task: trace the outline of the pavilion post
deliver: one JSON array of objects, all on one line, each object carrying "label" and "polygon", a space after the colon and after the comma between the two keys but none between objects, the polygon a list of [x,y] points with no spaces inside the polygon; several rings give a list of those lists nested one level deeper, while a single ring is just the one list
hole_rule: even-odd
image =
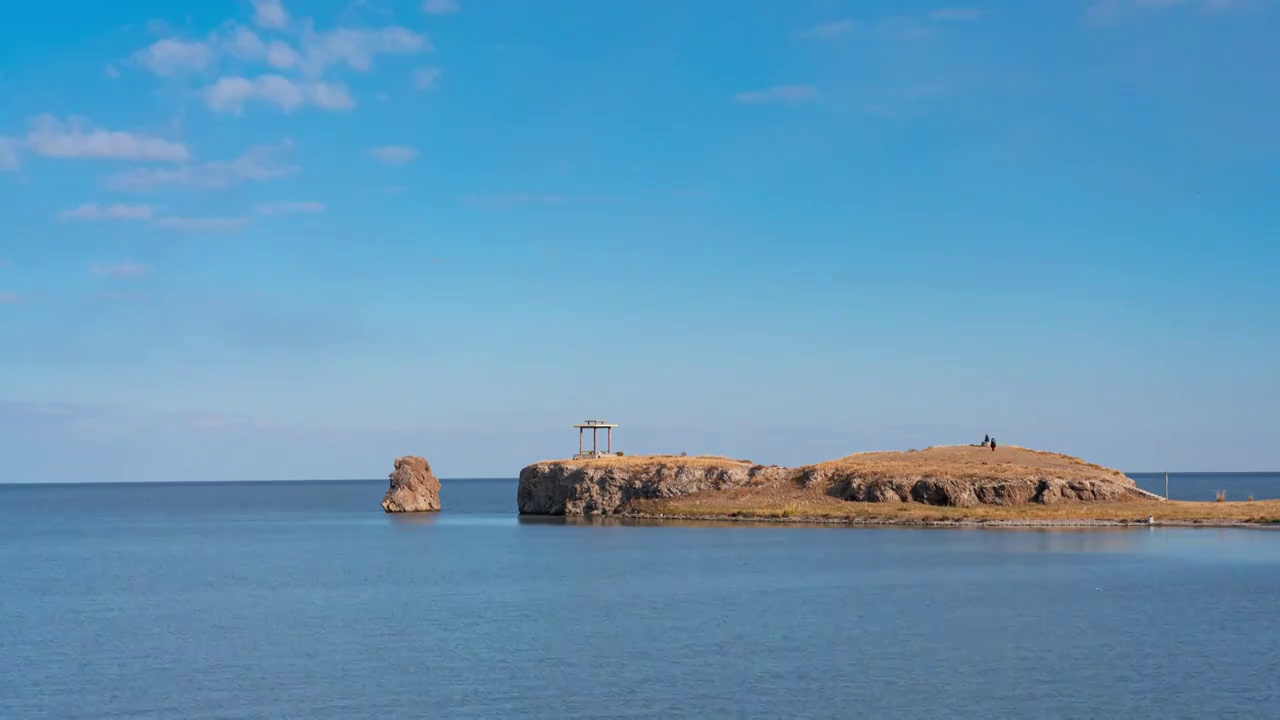
[{"label": "pavilion post", "polygon": [[584,429],[579,427],[580,431],[580,442],[579,455],[581,455],[583,451],[584,435]]},{"label": "pavilion post", "polygon": [[612,454],[611,445],[611,432],[612,428],[607,428],[607,454]]}]

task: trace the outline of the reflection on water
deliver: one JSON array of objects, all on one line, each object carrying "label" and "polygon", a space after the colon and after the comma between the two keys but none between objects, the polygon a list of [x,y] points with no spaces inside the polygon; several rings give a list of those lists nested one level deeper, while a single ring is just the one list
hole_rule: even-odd
[{"label": "reflection on water", "polygon": [[393,523],[401,525],[429,525],[440,521],[440,513],[436,512],[420,512],[418,513],[386,513],[387,516]]}]

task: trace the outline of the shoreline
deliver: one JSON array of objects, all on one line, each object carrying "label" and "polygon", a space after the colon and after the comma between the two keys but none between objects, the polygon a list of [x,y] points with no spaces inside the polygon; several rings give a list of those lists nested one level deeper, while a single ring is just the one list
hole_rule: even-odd
[{"label": "shoreline", "polygon": [[1010,528],[1135,528],[1146,527],[1205,528],[1248,528],[1280,530],[1280,521],[1214,520],[1136,520],[1068,518],[1056,519],[1035,518],[1015,519],[985,519],[973,518],[939,519],[847,516],[753,516],[745,514],[696,514],[631,512],[603,518],[683,522],[763,523],[805,525],[884,527],[979,528],[993,529]]}]

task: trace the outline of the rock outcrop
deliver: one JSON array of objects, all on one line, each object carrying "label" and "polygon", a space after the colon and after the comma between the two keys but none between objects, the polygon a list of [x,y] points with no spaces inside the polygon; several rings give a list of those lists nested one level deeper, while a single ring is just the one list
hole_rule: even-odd
[{"label": "rock outcrop", "polygon": [[521,514],[548,515],[612,515],[623,511],[631,500],[672,498],[699,492],[723,490],[762,484],[784,478],[788,470],[723,458],[657,456],[614,459],[610,458],[535,463],[521,470],[518,491],[518,507]]},{"label": "rock outcrop", "polygon": [[981,447],[954,446],[903,453],[866,453],[801,468],[797,472],[797,482],[804,487],[817,487],[834,497],[857,502],[912,502],[940,506],[969,507],[982,504],[1009,506],[1029,503],[1050,504],[1064,502],[1111,502],[1132,499],[1146,495],[1123,473],[1064,455],[1008,446],[993,452]]},{"label": "rock outcrop", "polygon": [[1008,505],[1107,502],[1154,498],[1122,473],[1068,456],[1005,446],[995,451],[969,446],[954,446],[907,452],[867,453],[793,469],[713,457],[638,456],[535,463],[521,470],[517,504],[522,514],[563,515],[610,515],[628,512],[628,505],[637,500],[666,500],[697,494],[702,498],[733,498],[740,506],[764,505],[815,496],[867,503],[914,503],[937,506]]},{"label": "rock outcrop", "polygon": [[394,471],[389,475],[390,487],[383,499],[382,506],[386,513],[405,513],[439,511],[441,506],[439,494],[441,487],[439,480],[434,476],[428,463],[423,457],[407,456],[396,459]]},{"label": "rock outcrop", "polygon": [[1029,503],[1051,504],[1059,502],[1093,502],[1132,499],[1135,495],[1134,489],[1114,481],[1090,479],[1072,479],[1049,477],[1008,480],[961,480],[949,478],[865,478],[854,475],[840,478],[829,485],[829,494],[845,500],[861,502],[915,502],[929,505],[967,507],[983,504],[994,505],[1015,505]]}]

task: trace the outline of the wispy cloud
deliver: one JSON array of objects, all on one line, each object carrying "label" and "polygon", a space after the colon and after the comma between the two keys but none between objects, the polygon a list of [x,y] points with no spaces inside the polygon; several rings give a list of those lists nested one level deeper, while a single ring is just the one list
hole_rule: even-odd
[{"label": "wispy cloud", "polygon": [[815,87],[811,85],[789,85],[787,86],[775,86],[759,90],[755,90],[737,93],[734,98],[737,102],[747,104],[778,103],[792,103],[809,101],[814,99],[817,93]]},{"label": "wispy cloud", "polygon": [[107,177],[106,184],[111,189],[130,191],[141,191],[170,186],[179,186],[208,189],[222,189],[253,181],[260,181],[292,175],[298,171],[297,166],[280,162],[279,156],[292,151],[293,143],[287,140],[277,145],[253,146],[236,159],[227,161],[216,161],[173,168],[141,168],[117,173]]},{"label": "wispy cloud", "polygon": [[424,67],[414,71],[411,77],[412,85],[419,90],[426,90],[434,86],[441,72],[439,68],[435,67]]},{"label": "wispy cloud", "polygon": [[378,29],[339,28],[328,32],[316,33],[308,29],[304,34],[302,51],[299,66],[308,73],[315,75],[323,73],[329,66],[344,64],[355,71],[366,72],[371,69],[375,57],[379,55],[409,55],[431,50],[432,46],[426,36],[400,26],[389,26]]},{"label": "wispy cloud", "polygon": [[132,205],[120,204],[104,205],[97,203],[85,203],[73,209],[62,211],[59,215],[60,219],[90,221],[128,221],[149,220],[153,217],[155,208],[149,205]]},{"label": "wispy cloud", "polygon": [[254,18],[254,23],[260,27],[276,29],[286,27],[289,18],[288,14],[280,0],[252,0],[255,11]]},{"label": "wispy cloud", "polygon": [[201,218],[165,217],[154,220],[155,226],[164,229],[192,233],[228,233],[240,231],[249,224],[250,219],[241,217],[219,218]]},{"label": "wispy cloud", "polygon": [[1152,11],[1177,7],[1193,7],[1207,13],[1219,13],[1237,9],[1244,4],[1243,0],[1097,0],[1086,11],[1085,21],[1094,24],[1111,24],[1121,22],[1143,11]]},{"label": "wispy cloud", "polygon": [[86,120],[72,117],[66,123],[50,115],[41,115],[33,120],[27,139],[27,145],[38,154],[46,157],[61,158],[93,158],[127,160],[182,162],[188,160],[189,152],[183,144],[153,136],[92,128]]},{"label": "wispy cloud", "polygon": [[17,171],[20,167],[20,163],[18,155],[18,149],[21,143],[15,138],[0,136],[0,171]]},{"label": "wispy cloud", "polygon": [[18,304],[20,301],[20,296],[16,291],[4,290],[0,290],[0,305],[7,305]]},{"label": "wispy cloud", "polygon": [[255,207],[255,213],[259,215],[287,215],[303,213],[319,213],[327,210],[327,205],[317,202],[306,201],[302,202],[281,202],[260,204]]},{"label": "wispy cloud", "polygon": [[936,22],[961,22],[976,21],[982,17],[983,11],[979,9],[969,8],[940,8],[932,11],[929,15],[930,19]]},{"label": "wispy cloud", "polygon": [[354,107],[355,103],[344,85],[321,82],[296,82],[281,75],[267,74],[250,80],[242,77],[224,77],[204,90],[203,94],[210,109],[220,113],[242,114],[246,104],[252,101],[259,101],[274,105],[288,113],[308,105],[328,110],[348,110]]},{"label": "wispy cloud", "polygon": [[113,65],[109,64],[105,66],[103,71],[105,76],[112,79],[120,78],[120,71]]},{"label": "wispy cloud", "polygon": [[517,207],[537,205],[560,205],[573,202],[583,202],[589,198],[574,197],[561,194],[549,193],[497,193],[486,195],[470,195],[461,197],[461,201],[468,206],[488,210],[505,210]]},{"label": "wispy cloud", "polygon": [[939,34],[939,28],[912,17],[901,16],[889,18],[881,21],[878,25],[879,32],[888,37],[900,40],[916,40],[933,36]]},{"label": "wispy cloud", "polygon": [[793,36],[801,39],[830,38],[846,34],[855,28],[854,20],[842,19],[822,23],[793,32]]},{"label": "wispy cloud", "polygon": [[461,8],[458,0],[425,0],[422,6],[422,11],[427,14],[431,14],[435,15],[442,14],[448,14],[460,12]]},{"label": "wispy cloud", "polygon": [[108,264],[95,264],[90,267],[91,274],[101,277],[122,278],[135,278],[142,277],[150,273],[152,268],[146,265],[130,262]]},{"label": "wispy cloud", "polygon": [[166,38],[157,41],[145,48],[134,53],[132,58],[135,63],[157,75],[165,77],[172,77],[188,73],[198,73],[209,69],[215,64],[216,54],[213,47],[207,41],[187,41],[171,38]]},{"label": "wispy cloud", "polygon": [[404,146],[393,146],[384,146],[373,149],[370,153],[374,158],[386,164],[403,164],[411,161],[419,154],[416,150],[410,147]]}]

